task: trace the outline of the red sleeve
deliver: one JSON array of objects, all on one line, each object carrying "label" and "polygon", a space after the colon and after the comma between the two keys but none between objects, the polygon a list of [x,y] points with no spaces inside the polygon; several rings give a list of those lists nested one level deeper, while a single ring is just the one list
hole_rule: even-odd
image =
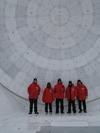
[{"label": "red sleeve", "polygon": [[69,87],[66,88],[65,97],[68,98],[68,91],[67,93],[68,88]]},{"label": "red sleeve", "polygon": [[85,87],[85,93],[87,97],[88,95],[88,90],[86,86]]},{"label": "red sleeve", "polygon": [[38,88],[38,93],[40,96],[40,93],[41,89],[39,85],[38,86],[39,90]]},{"label": "red sleeve", "polygon": [[54,94],[56,91],[56,84],[54,87]]},{"label": "red sleeve", "polygon": [[42,101],[45,102],[45,89],[44,89],[42,97]]},{"label": "red sleeve", "polygon": [[66,98],[66,90],[64,85],[64,94],[65,96],[64,97]]},{"label": "red sleeve", "polygon": [[30,84],[29,87],[27,89],[28,94],[30,94],[31,86]]},{"label": "red sleeve", "polygon": [[54,100],[54,90],[52,88],[52,100]]},{"label": "red sleeve", "polygon": [[63,84],[64,91],[65,93],[65,86]]},{"label": "red sleeve", "polygon": [[76,86],[77,96],[77,98],[79,94],[78,87],[79,86]]},{"label": "red sleeve", "polygon": [[75,95],[77,98],[77,87],[75,87]]},{"label": "red sleeve", "polygon": [[65,98],[66,96],[66,90],[64,85],[63,84],[64,92]]},{"label": "red sleeve", "polygon": [[54,92],[53,90],[54,96],[55,99],[56,95],[56,84],[54,87]]}]

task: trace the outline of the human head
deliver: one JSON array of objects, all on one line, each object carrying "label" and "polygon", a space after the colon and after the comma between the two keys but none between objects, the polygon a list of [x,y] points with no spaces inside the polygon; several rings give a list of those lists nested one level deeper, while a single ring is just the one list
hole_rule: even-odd
[{"label": "human head", "polygon": [[72,86],[72,81],[69,81],[69,84],[67,85]]},{"label": "human head", "polygon": [[33,82],[37,83],[37,78],[35,78],[34,77]]},{"label": "human head", "polygon": [[82,84],[81,80],[77,80],[77,85],[78,85]]},{"label": "human head", "polygon": [[47,84],[47,88],[51,88],[51,83],[49,81]]},{"label": "human head", "polygon": [[58,82],[58,83],[62,83],[61,79],[59,77]]}]

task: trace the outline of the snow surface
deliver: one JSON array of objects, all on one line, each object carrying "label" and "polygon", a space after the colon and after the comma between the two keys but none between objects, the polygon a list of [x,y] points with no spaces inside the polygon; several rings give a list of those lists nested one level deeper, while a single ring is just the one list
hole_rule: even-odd
[{"label": "snow surface", "polygon": [[[67,111],[67,107],[65,107],[65,113],[64,115],[61,114],[57,115],[55,114],[55,110],[53,110],[53,114],[52,115],[50,114],[46,115],[44,112],[44,105],[39,105],[39,115],[35,115],[34,113],[31,115],[28,114],[28,111],[29,105],[28,101],[23,100],[12,94],[0,86],[0,107],[1,105],[0,112],[0,133],[12,133],[10,132],[19,133],[34,133],[38,131],[40,131],[41,127],[46,126],[79,126],[87,126],[85,127],[92,126],[100,126],[100,106],[99,104],[100,100],[94,101],[96,102],[87,103],[88,111],[87,115],[83,113],[81,114],[78,113],[78,109],[76,114],[73,114],[73,113],[69,115],[66,113]],[[53,107],[54,109],[56,108],[54,107]]]}]

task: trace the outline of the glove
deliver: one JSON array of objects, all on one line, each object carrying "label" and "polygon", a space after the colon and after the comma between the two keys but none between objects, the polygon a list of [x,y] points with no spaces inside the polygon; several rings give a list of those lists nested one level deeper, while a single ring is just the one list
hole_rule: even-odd
[{"label": "glove", "polygon": [[74,98],[76,101],[76,96]]},{"label": "glove", "polygon": [[86,100],[88,97],[89,96],[86,96]]}]

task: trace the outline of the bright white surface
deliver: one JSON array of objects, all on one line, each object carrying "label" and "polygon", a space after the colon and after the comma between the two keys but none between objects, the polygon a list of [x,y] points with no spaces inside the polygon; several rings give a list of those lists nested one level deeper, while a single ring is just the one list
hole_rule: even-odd
[{"label": "bright white surface", "polygon": [[[56,80],[61,77],[66,87],[69,80],[71,80],[76,84],[77,79],[81,79],[85,83],[89,90],[89,99],[87,100],[92,100],[96,98],[100,97],[100,0],[0,0],[0,82],[5,86],[14,92],[26,98],[28,97],[26,89],[27,87],[32,81],[34,77],[37,77],[40,85],[42,89],[41,93],[49,80],[53,85],[58,81]],[[68,126],[100,126],[100,111],[99,100],[95,102],[88,104],[88,114],[72,114],[70,115],[66,114],[57,116],[53,113],[52,115],[44,115],[44,106],[39,106],[40,113],[39,116],[33,115],[28,115],[28,102],[22,100],[5,91],[1,86],[0,88],[0,130],[3,133],[21,133],[34,132],[40,130],[40,126],[59,126],[59,125],[63,126],[67,125]],[[67,112],[67,107],[65,107],[65,112]],[[41,95],[39,101],[41,103]],[[65,101],[65,106],[67,103]]]},{"label": "bright white surface", "polygon": [[58,78],[61,78],[66,86],[67,86],[69,80],[71,80],[76,84],[77,79],[81,79],[85,85],[89,88],[89,100],[96,99],[94,98],[100,97],[100,64],[100,11],[100,0],[1,0],[0,3],[0,82],[8,88],[18,94],[26,98],[27,98],[27,94],[26,90],[28,86],[32,81],[35,76],[38,80],[43,92],[43,90],[49,80],[53,86],[57,81]]},{"label": "bright white surface", "polygon": [[2,87],[0,85],[0,107],[1,105],[0,112],[0,132],[5,133],[12,133],[10,132],[19,133],[35,133],[36,131],[40,131],[41,126],[79,126],[100,126],[100,104],[99,106],[100,100],[90,103],[87,104],[87,108],[88,113],[86,114],[83,113],[81,114],[78,113],[78,108],[76,114],[73,114],[73,113],[69,115],[66,113],[67,111],[67,107],[65,106],[65,113],[64,115],[58,114],[60,115],[55,115],[55,106],[53,106],[53,113],[51,116],[50,114],[46,115],[44,112],[44,107],[43,105],[39,105],[39,115],[35,115],[34,113],[31,115],[28,114],[28,110],[29,106],[28,102],[21,99],[17,97],[10,93]]}]

